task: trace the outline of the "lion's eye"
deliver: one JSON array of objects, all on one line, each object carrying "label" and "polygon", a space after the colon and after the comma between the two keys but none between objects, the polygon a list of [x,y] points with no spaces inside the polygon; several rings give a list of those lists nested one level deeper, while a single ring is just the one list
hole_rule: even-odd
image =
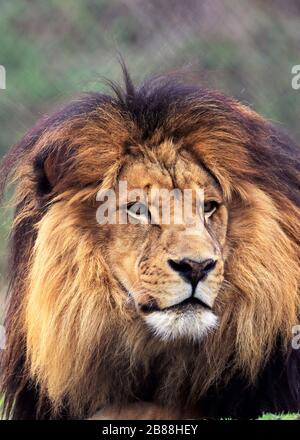
[{"label": "lion's eye", "polygon": [[126,209],[129,216],[133,219],[137,220],[136,224],[137,223],[147,223],[151,220],[151,215],[146,205],[140,202],[132,202],[128,204]]},{"label": "lion's eye", "polygon": [[211,216],[217,209],[219,205],[218,202],[214,201],[206,201],[208,202],[204,202],[204,213],[207,218]]}]

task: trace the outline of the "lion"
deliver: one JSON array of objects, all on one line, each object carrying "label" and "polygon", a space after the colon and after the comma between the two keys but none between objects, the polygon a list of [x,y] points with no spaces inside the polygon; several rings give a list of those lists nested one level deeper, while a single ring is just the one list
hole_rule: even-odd
[{"label": "lion", "polygon": [[[17,419],[150,418],[218,417],[253,418],[265,412],[294,412],[300,410],[300,351],[292,348],[293,327],[299,323],[300,311],[299,289],[300,189],[300,149],[289,137],[251,109],[232,98],[171,75],[153,77],[136,88],[125,69],[125,87],[114,85],[112,94],[89,93],[42,119],[6,156],[1,167],[2,191],[10,181],[15,186],[15,212],[10,241],[9,292],[5,324],[7,337],[1,360],[1,383],[6,417]],[[105,201],[98,198],[99,191],[113,191],[117,196],[120,182],[126,182],[129,192],[139,188],[148,196],[153,189],[200,191],[204,198],[198,205],[192,197],[193,222],[149,222],[160,210],[160,205],[147,206],[144,199],[120,200],[115,209],[126,217],[126,222],[100,222],[97,213]],[[173,213],[175,200],[171,197],[170,206]]]}]

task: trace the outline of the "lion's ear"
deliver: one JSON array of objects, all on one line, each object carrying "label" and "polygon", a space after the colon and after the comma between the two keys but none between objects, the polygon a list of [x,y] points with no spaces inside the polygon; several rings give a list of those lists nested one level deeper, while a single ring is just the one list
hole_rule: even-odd
[{"label": "lion's ear", "polygon": [[46,152],[35,160],[34,168],[38,187],[39,194],[47,194],[51,192],[56,186],[59,181],[60,177],[60,171],[59,160],[56,152],[50,151]]},{"label": "lion's ear", "polygon": [[52,153],[45,159],[44,164],[44,171],[45,177],[47,180],[51,188],[55,187],[56,184],[58,179],[58,166],[57,161],[54,154]]}]

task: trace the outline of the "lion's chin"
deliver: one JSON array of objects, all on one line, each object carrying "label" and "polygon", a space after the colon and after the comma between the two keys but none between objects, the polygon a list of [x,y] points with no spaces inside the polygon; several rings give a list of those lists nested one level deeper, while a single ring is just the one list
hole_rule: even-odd
[{"label": "lion's chin", "polygon": [[202,338],[210,331],[217,327],[218,319],[216,315],[210,310],[201,309],[197,308],[196,310],[188,310],[180,312],[171,310],[165,311],[156,311],[151,313],[144,318],[147,324],[153,332],[155,336],[165,341],[169,341],[183,338],[196,341]]}]

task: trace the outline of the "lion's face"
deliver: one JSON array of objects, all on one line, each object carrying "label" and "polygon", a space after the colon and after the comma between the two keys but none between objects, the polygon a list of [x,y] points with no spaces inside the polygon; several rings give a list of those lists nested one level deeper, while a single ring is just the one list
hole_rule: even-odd
[{"label": "lion's face", "polygon": [[[217,318],[213,311],[215,299],[223,280],[224,250],[227,222],[227,211],[222,199],[221,189],[215,179],[185,152],[176,156],[172,165],[164,163],[159,153],[169,145],[165,144],[156,151],[155,160],[143,157],[128,158],[119,176],[119,181],[126,182],[128,187],[128,194],[134,190],[143,190],[146,198],[137,202],[134,195],[123,201],[120,195],[118,210],[127,216],[127,224],[106,225],[104,239],[110,269],[135,307],[138,314],[159,337],[166,340],[184,336],[199,338],[217,324]],[[176,202],[172,195],[168,200],[169,205],[162,206],[166,199],[159,199],[161,204],[153,202],[153,191],[171,191],[176,188],[183,195],[185,190],[192,190],[191,211],[179,219],[175,217]],[[165,224],[162,212],[164,207],[170,209],[169,221]],[[199,204],[200,200],[196,197],[197,190],[204,191],[204,200]],[[189,214],[194,214],[193,220]]]}]

